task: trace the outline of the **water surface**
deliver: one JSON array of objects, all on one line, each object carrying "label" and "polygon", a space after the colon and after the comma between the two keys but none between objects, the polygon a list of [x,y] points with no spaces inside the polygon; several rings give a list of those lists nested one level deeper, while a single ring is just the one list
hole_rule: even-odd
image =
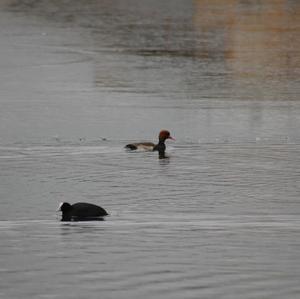
[{"label": "water surface", "polygon": [[[299,55],[300,7],[297,1],[267,1],[252,3],[245,1],[148,1],[144,0],[108,1],[34,1],[6,0],[0,6],[1,44],[0,71],[0,295],[4,298],[146,298],[278,298],[299,299],[300,256],[299,183],[300,148]],[[62,223],[55,210],[61,201],[84,201],[102,205],[110,214],[105,221],[93,222]],[[161,128],[169,129],[177,142],[167,142],[168,160],[159,160],[156,153],[128,152],[123,148],[126,143],[138,140],[155,140]]]}]

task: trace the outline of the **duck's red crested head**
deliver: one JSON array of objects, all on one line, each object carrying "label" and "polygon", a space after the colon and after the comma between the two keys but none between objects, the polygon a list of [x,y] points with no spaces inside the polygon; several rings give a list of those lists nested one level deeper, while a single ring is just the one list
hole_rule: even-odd
[{"label": "duck's red crested head", "polygon": [[175,140],[170,134],[171,133],[167,130],[162,130],[161,132],[160,130],[159,137],[160,140],[164,140],[168,139]]}]

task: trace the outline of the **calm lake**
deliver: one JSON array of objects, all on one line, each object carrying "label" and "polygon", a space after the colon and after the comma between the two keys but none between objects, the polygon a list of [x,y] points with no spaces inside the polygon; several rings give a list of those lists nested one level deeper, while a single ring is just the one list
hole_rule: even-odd
[{"label": "calm lake", "polygon": [[[5,0],[0,5],[0,297],[7,299],[70,298],[141,299],[296,299],[300,298],[300,22],[300,4],[298,0],[259,1],[225,0],[87,0],[83,1],[59,0]],[[61,222],[57,207],[62,202],[88,202],[100,205],[111,214],[102,222]],[[123,147],[130,142],[147,140],[156,142],[160,129],[168,129],[176,141],[166,141],[168,159],[159,160],[156,152],[128,152]]]}]

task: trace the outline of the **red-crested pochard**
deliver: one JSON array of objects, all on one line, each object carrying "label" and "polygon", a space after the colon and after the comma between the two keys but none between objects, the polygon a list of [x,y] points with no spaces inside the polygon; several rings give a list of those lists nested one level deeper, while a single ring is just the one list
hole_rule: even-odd
[{"label": "red-crested pochard", "polygon": [[137,150],[139,149],[149,151],[158,151],[160,160],[161,159],[166,158],[165,153],[166,148],[165,144],[165,140],[168,139],[175,140],[172,136],[171,138],[170,132],[166,130],[162,130],[159,134],[159,140],[158,144],[155,145],[154,143],[150,142],[144,142],[127,144],[125,147],[126,148],[132,150]]}]

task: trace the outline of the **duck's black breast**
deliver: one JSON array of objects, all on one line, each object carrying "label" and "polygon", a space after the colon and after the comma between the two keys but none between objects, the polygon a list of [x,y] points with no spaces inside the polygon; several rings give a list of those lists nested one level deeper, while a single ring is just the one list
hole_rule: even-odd
[{"label": "duck's black breast", "polygon": [[72,205],[70,210],[65,213],[63,213],[63,221],[68,221],[72,220],[75,221],[86,220],[96,220],[100,218],[98,217],[102,217],[108,215],[108,213],[101,207],[93,204],[87,203],[77,203]]},{"label": "duck's black breast", "polygon": [[166,158],[165,153],[166,147],[164,141],[160,141],[153,149],[153,151],[158,151],[159,155],[159,158],[162,159]]}]

